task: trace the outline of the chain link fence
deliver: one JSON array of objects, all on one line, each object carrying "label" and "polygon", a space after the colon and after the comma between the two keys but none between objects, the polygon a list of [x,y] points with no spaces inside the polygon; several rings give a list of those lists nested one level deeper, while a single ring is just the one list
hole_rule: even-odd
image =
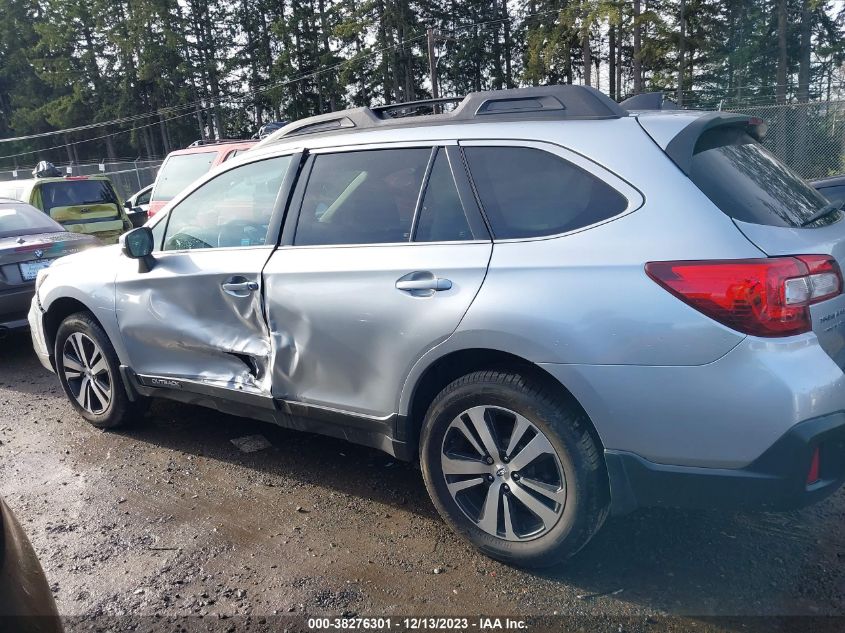
[{"label": "chain link fence", "polygon": [[768,123],[768,131],[763,144],[803,178],[814,179],[845,173],[845,101],[822,101],[779,105],[758,105],[743,107],[724,107],[723,110],[760,117]]},{"label": "chain link fence", "polygon": [[[123,200],[154,181],[162,160],[137,160],[135,161],[126,161],[78,164],[57,164],[56,167],[66,176],[105,175],[109,177],[115,189]],[[32,178],[32,167],[15,170],[0,171],[0,181],[19,180]]]}]

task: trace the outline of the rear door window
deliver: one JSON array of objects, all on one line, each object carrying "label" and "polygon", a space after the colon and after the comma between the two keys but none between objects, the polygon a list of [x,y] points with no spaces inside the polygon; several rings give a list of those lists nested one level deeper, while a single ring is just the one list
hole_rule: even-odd
[{"label": "rear door window", "polygon": [[216,156],[216,151],[187,154],[170,156],[163,165],[159,174],[150,201],[159,202],[166,202],[171,200],[190,184],[198,178],[209,171]]},{"label": "rear door window", "polygon": [[[790,227],[803,227],[808,219],[829,202],[811,186],[790,170],[741,128],[726,126],[707,131],[698,139],[691,164],[690,177],[702,192],[729,217],[745,222],[764,225]],[[817,227],[832,224],[842,219],[842,212],[835,212],[814,222],[808,226]]]},{"label": "rear door window", "polygon": [[71,207],[86,205],[112,204],[118,206],[118,199],[110,183],[104,180],[63,180],[65,181],[41,183],[40,188],[43,210],[49,215],[54,208]]},{"label": "rear door window", "polygon": [[535,148],[508,146],[470,146],[463,149],[484,211],[497,239],[525,238],[553,235],[585,227],[620,214],[627,208],[627,198],[594,175],[555,154]]},{"label": "rear door window", "polygon": [[307,183],[294,239],[294,245],[368,244],[408,242],[420,191],[432,150],[428,148],[403,148],[344,152],[335,154],[322,154],[315,156],[312,169]]},{"label": "rear door window", "polygon": [[473,236],[456,186],[446,153],[442,148],[437,153],[424,193],[414,240],[420,242],[455,241],[472,240]]}]

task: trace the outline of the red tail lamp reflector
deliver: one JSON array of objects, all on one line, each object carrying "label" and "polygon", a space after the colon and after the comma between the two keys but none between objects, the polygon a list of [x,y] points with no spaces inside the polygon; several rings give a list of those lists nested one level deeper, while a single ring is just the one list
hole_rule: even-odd
[{"label": "red tail lamp reflector", "polygon": [[842,293],[843,284],[841,272],[835,260],[828,255],[800,255],[802,256],[735,260],[649,262],[645,268],[647,274],[660,285],[687,304],[726,326],[747,334],[764,337],[783,337],[807,332],[812,329],[809,306]]}]

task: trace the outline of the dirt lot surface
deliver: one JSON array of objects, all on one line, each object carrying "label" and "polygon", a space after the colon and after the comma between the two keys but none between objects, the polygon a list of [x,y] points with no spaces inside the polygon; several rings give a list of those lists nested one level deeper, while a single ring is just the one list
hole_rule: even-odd
[{"label": "dirt lot surface", "polygon": [[[441,522],[427,496],[419,470],[373,450],[174,403],[156,402],[142,425],[121,432],[100,432],[74,415],[54,376],[40,367],[25,336],[0,341],[0,491],[28,533],[40,557],[69,630],[191,630],[190,622],[203,630],[295,630],[303,615],[358,616],[447,615],[490,616],[567,616],[549,628],[611,631],[644,630],[771,630],[771,619],[708,620],[706,616],[845,615],[845,492],[818,505],[795,513],[755,515],[649,510],[610,520],[588,547],[566,565],[534,574],[508,567],[477,554]],[[230,440],[253,434],[262,434],[272,446],[244,454]],[[830,619],[813,618],[816,631]]]}]

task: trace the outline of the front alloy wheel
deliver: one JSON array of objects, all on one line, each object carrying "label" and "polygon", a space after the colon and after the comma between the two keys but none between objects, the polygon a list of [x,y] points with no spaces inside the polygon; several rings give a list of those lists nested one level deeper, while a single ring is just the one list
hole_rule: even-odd
[{"label": "front alloy wheel", "polygon": [[54,353],[56,371],[62,386],[72,405],[78,413],[96,427],[103,429],[116,427],[142,416],[147,404],[147,399],[136,398],[134,402],[130,401],[119,372],[119,360],[112,344],[103,328],[89,312],[78,312],[65,318],[56,331]]},{"label": "front alloy wheel", "polygon": [[71,394],[82,408],[93,415],[99,415],[108,409],[112,398],[113,378],[103,352],[96,342],[82,332],[75,332],[65,340],[62,358],[64,373]]}]

